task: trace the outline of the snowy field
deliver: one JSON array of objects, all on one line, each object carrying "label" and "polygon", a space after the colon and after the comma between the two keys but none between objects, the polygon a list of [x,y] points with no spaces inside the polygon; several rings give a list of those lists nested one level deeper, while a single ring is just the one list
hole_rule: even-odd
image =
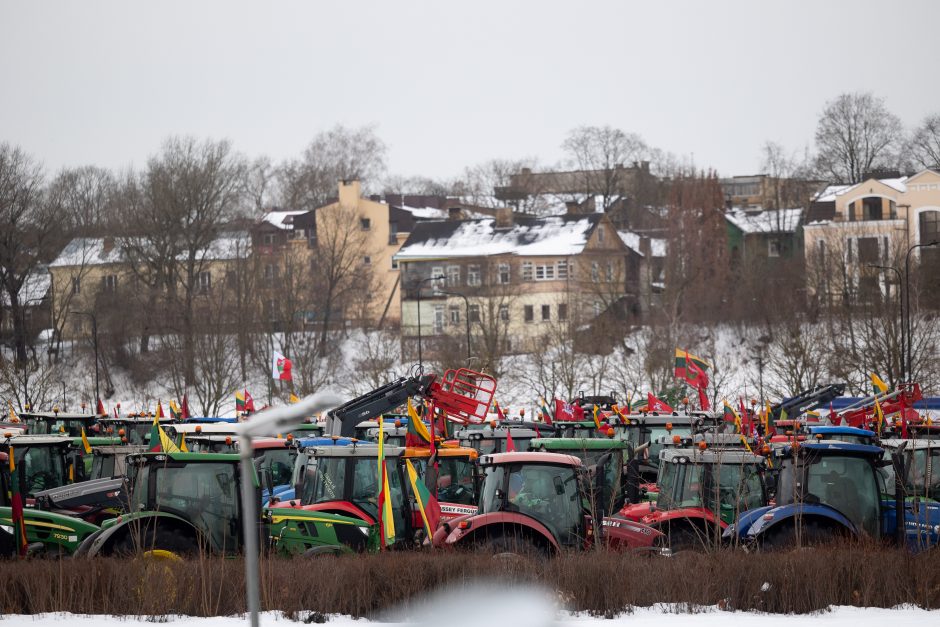
[{"label": "snowy field", "polygon": [[[638,627],[722,627],[756,620],[762,627],[791,627],[796,624],[802,627],[863,627],[888,624],[905,625],[921,625],[936,624],[940,619],[940,611],[929,611],[913,608],[885,609],[876,608],[834,607],[827,611],[810,615],[791,615],[761,614],[753,612],[726,612],[713,607],[694,608],[691,612],[670,605],[651,608],[641,608],[613,619],[608,619],[541,610],[520,615],[514,612],[487,620],[475,613],[472,620],[462,620],[454,615],[453,609],[435,617],[428,615],[406,622],[376,622],[342,616],[329,616],[326,624],[338,626],[379,624],[384,625],[428,625],[435,624],[460,625],[481,624],[490,627],[509,625],[513,627],[579,627],[627,625]],[[48,614],[32,616],[17,615],[0,617],[2,627],[58,627],[65,624],[71,627],[115,627],[137,624],[165,623],[171,626],[188,627],[240,627],[248,623],[244,617],[195,618],[191,617],[144,617],[140,619],[124,617],[65,614]],[[269,612],[262,615],[261,626],[305,624],[289,620],[279,613]]]}]

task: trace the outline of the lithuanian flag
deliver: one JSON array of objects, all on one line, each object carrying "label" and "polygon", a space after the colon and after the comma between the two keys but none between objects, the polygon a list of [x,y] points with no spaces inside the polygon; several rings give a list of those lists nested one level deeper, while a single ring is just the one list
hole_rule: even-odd
[{"label": "lithuanian flag", "polygon": [[422,481],[420,481],[417,473],[410,460],[406,459],[406,465],[408,476],[420,513],[428,538],[431,538],[439,525],[440,521],[440,507],[438,502],[436,496],[431,493]]},{"label": "lithuanian flag", "polygon": [[390,491],[384,449],[384,430],[380,427],[378,431],[378,465],[379,491],[377,500],[378,506],[378,523],[382,547],[384,548],[394,541],[395,537],[394,515],[390,498]]},{"label": "lithuanian flag", "polygon": [[407,427],[405,443],[406,447],[430,447],[432,443],[432,439],[429,431],[415,409],[410,398],[407,401],[407,411],[409,419]]}]

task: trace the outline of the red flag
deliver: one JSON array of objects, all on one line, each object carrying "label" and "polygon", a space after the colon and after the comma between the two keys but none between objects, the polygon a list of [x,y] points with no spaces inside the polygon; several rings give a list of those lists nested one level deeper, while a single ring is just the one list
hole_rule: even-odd
[{"label": "red flag", "polygon": [[245,400],[245,410],[249,412],[255,412],[256,410],[253,398],[250,394],[247,389],[244,390]]},{"label": "red flag", "polygon": [[98,397],[96,407],[96,411],[97,415],[102,416],[107,416],[107,413],[104,407],[102,400]]},{"label": "red flag", "polygon": [[188,399],[185,393],[182,400],[181,413],[181,419],[185,421],[191,417],[190,412],[188,405]]},{"label": "red flag", "polygon": [[555,421],[583,421],[585,417],[584,409],[578,405],[569,403],[563,400],[555,398],[554,403],[554,409]]},{"label": "red flag", "polygon": [[506,420],[506,417],[502,409],[497,401],[494,401],[494,403],[497,415],[499,420],[502,421]]},{"label": "red flag", "polygon": [[511,433],[511,429],[507,428],[506,448],[506,452],[514,452],[516,451],[514,443],[512,439]]},{"label": "red flag", "polygon": [[700,406],[703,411],[708,411],[710,408],[710,404],[706,392],[704,388],[698,388],[697,391],[698,393]]},{"label": "red flag", "polygon": [[670,406],[650,393],[648,393],[648,411],[671,413],[674,411]]},{"label": "red flag", "polygon": [[741,416],[742,422],[742,431],[750,436],[752,429],[752,423],[750,415],[745,406],[743,399],[739,397],[739,408]]}]

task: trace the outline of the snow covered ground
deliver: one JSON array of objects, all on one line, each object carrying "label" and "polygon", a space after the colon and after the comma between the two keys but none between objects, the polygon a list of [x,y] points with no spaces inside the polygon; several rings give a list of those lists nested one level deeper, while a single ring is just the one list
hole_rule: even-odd
[{"label": "snow covered ground", "polygon": [[[488,621],[475,614],[473,624],[508,625],[515,627],[558,626],[582,627],[626,625],[638,627],[725,627],[751,620],[758,621],[761,627],[790,627],[796,623],[802,627],[863,627],[888,624],[908,625],[933,624],[940,620],[940,611],[930,611],[914,608],[887,609],[840,606],[818,614],[800,615],[761,614],[753,612],[726,612],[713,607],[696,608],[691,612],[679,610],[671,605],[639,609],[611,620],[602,618],[544,611],[522,617],[514,613]],[[221,617],[205,618],[183,617],[140,617],[96,616],[68,614],[47,614],[32,616],[15,615],[0,617],[2,627],[58,627],[63,624],[72,627],[115,627],[133,624],[165,623],[175,627],[240,627],[248,623],[245,617]],[[262,615],[261,624],[266,626],[304,624],[287,619],[279,613],[269,612]],[[339,626],[375,624],[371,621],[358,620],[345,616],[329,616],[326,624]],[[423,616],[412,622],[399,622],[377,623],[384,625],[419,625],[436,623],[431,616]],[[445,618],[448,625],[463,623],[450,612],[436,618]]]}]

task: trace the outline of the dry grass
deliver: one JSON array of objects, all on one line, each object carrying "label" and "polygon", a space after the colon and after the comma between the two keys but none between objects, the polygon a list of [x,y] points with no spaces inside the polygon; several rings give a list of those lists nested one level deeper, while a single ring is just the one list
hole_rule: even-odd
[{"label": "dry grass", "polygon": [[[728,609],[807,613],[833,605],[885,607],[906,603],[926,608],[940,608],[940,552],[935,551],[916,556],[895,549],[849,546],[754,555],[729,551],[660,558],[600,553],[564,555],[547,562],[531,559],[499,559],[479,554],[417,552],[295,560],[263,559],[262,606],[294,617],[310,610],[367,617],[420,598],[438,587],[449,584],[458,587],[484,579],[510,585],[532,582],[549,589],[571,609],[612,617],[635,606],[648,606],[657,602],[720,606]],[[182,562],[114,559],[0,562],[0,614],[26,614],[55,611],[98,614],[180,614],[198,616],[227,615],[245,611],[243,562],[235,559],[204,558]]]}]

